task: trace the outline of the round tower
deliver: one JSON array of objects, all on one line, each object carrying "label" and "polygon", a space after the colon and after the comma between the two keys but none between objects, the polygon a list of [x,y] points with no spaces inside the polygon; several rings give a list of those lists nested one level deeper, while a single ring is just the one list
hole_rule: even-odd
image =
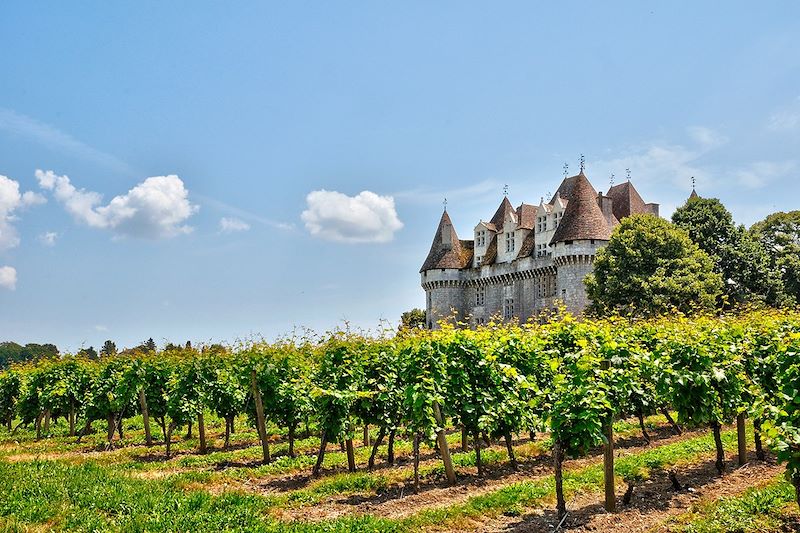
[{"label": "round tower", "polygon": [[465,284],[462,270],[469,267],[472,261],[473,250],[469,243],[459,239],[448,214],[445,209],[441,218],[428,255],[420,271],[422,288],[426,291],[426,324],[429,329],[438,328],[439,321],[451,319],[462,320],[466,313]]}]

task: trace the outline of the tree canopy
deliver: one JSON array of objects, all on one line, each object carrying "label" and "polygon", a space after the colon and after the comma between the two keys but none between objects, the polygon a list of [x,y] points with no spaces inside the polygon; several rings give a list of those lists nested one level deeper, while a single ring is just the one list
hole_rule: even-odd
[{"label": "tree canopy", "polygon": [[760,242],[769,257],[771,268],[781,276],[783,280],[785,294],[800,303],[800,210],[788,212],[779,212],[770,215],[765,219],[753,225],[750,229],[750,234]]},{"label": "tree canopy", "polygon": [[424,329],[426,322],[426,314],[424,310],[416,308],[409,311],[402,313],[401,318],[400,329]]},{"label": "tree canopy", "polygon": [[718,199],[693,197],[675,211],[672,217],[673,224],[687,231],[691,239],[712,258],[716,272],[723,276],[723,296],[727,305],[732,305],[750,302],[763,302],[774,305],[782,303],[784,299],[783,283],[781,277],[770,263],[770,259],[764,247],[742,226],[737,226],[734,222],[731,214]]},{"label": "tree canopy", "polygon": [[7,342],[0,342],[0,368],[4,368],[15,362],[22,362],[36,360],[43,358],[58,356],[59,352],[58,348],[52,344],[41,344],[29,343],[24,346],[14,342],[9,341]]},{"label": "tree canopy", "polygon": [[722,288],[721,276],[714,272],[713,260],[691,240],[687,232],[654,215],[635,215],[624,219],[615,229],[607,246],[598,252],[594,265],[594,272],[585,278],[587,293],[592,302],[590,310],[596,313],[613,312],[641,316],[652,316],[676,310],[687,313],[714,307]]}]

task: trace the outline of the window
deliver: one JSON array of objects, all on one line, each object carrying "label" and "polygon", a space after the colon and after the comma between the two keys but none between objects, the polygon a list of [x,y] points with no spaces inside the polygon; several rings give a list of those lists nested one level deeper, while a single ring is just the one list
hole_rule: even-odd
[{"label": "window", "polygon": [[485,303],[485,287],[483,286],[479,286],[476,291],[476,306],[483,306]]},{"label": "window", "polygon": [[483,257],[484,256],[476,256],[475,261],[476,266],[481,266],[482,261]]},{"label": "window", "polygon": [[484,247],[486,244],[486,233],[485,229],[480,231],[476,232],[476,244],[475,242],[476,247]]},{"label": "window", "polygon": [[476,326],[481,326],[485,324],[485,321],[483,317],[477,317],[476,316],[475,321]]},{"label": "window", "polygon": [[590,242],[591,245],[594,245],[595,243],[595,239],[591,239]]},{"label": "window", "polygon": [[514,252],[515,250],[515,245],[514,232],[509,232],[507,233],[506,234],[506,252]]},{"label": "window", "polygon": [[567,245],[572,245],[573,243],[573,241],[571,240],[568,240],[564,241],[564,244]]},{"label": "window", "polygon": [[505,319],[511,319],[514,315],[514,298],[506,298],[504,301],[503,311],[503,315]]}]

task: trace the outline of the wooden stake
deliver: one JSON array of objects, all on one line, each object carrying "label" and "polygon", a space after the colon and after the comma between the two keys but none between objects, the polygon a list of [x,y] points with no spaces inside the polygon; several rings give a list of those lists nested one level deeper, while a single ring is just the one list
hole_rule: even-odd
[{"label": "wooden stake", "polygon": [[737,417],[737,430],[738,452],[738,464],[741,466],[747,463],[747,447],[746,438],[745,417],[745,413],[740,413]]},{"label": "wooden stake", "polygon": [[356,467],[354,453],[354,447],[352,438],[348,438],[345,442],[348,464],[348,468],[349,472],[356,472]]},{"label": "wooden stake", "polygon": [[419,475],[419,466],[420,456],[419,452],[420,440],[420,436],[418,432],[414,436],[413,446],[414,466],[414,485],[415,491],[418,491],[420,482]]},{"label": "wooden stake", "polygon": [[562,467],[563,455],[561,442],[557,437],[553,444],[554,475],[555,479],[557,502],[557,511],[558,517],[563,519],[566,515],[566,503],[563,490],[563,474]]},{"label": "wooden stake", "polygon": [[256,373],[254,369],[251,374],[251,385],[255,403],[257,422],[257,427],[262,446],[263,461],[268,464],[271,460],[269,448],[269,444],[267,439],[265,417],[261,394],[257,384]]},{"label": "wooden stake", "polygon": [[140,389],[139,394],[139,401],[143,419],[143,424],[144,428],[146,444],[148,447],[153,445],[151,432],[149,410],[145,394],[144,389]]},{"label": "wooden stake", "polygon": [[[603,428],[606,441],[604,448],[604,479],[605,501],[605,510],[613,513],[616,509],[616,503],[614,469],[613,427],[613,419],[610,414],[604,422]],[[610,361],[606,360],[601,363],[602,370],[608,370],[610,367]],[[643,422],[641,418],[642,424],[642,430],[645,435]]]},{"label": "wooden stake", "polygon": [[444,430],[444,423],[440,408],[438,403],[434,402],[433,405],[434,416],[440,429],[437,432],[437,438],[439,446],[439,450],[444,464],[446,477],[450,485],[455,484],[456,478],[448,443],[446,439],[446,434]]},{"label": "wooden stake", "polygon": [[199,446],[199,450],[201,454],[205,454],[207,450],[205,430],[204,419],[204,415],[202,411],[198,415],[198,424]]}]

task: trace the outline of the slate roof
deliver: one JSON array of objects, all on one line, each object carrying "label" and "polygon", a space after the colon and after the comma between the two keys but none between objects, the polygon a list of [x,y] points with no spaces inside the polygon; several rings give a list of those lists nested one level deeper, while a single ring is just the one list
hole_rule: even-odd
[{"label": "slate roof", "polygon": [[536,221],[537,206],[523,203],[517,209],[516,214],[517,212],[518,225],[519,229],[533,229]]},{"label": "slate roof", "polygon": [[[436,269],[462,269],[470,266],[474,252],[474,241],[459,239],[448,213],[445,211],[441,218],[428,255],[419,272]],[[444,239],[448,235],[450,244],[446,244]]]},{"label": "slate roof", "polygon": [[535,231],[530,231],[526,236],[520,248],[517,258],[519,259],[533,255],[535,248]]},{"label": "slate roof", "polygon": [[582,171],[579,175],[567,178],[564,182],[571,180],[570,197],[562,219],[552,238],[551,243],[573,240],[587,240],[591,239],[604,240],[610,240],[611,230],[597,202],[597,193]]},{"label": "slate roof", "polygon": [[557,197],[559,196],[563,199],[569,201],[572,199],[573,190],[578,178],[582,173],[575,176],[565,178],[562,182],[549,202],[550,205],[554,205]]},{"label": "slate roof", "polygon": [[619,220],[635,214],[641,214],[650,212],[646,207],[645,203],[631,182],[626,182],[611,187],[606,196],[610,197],[613,201],[612,208],[614,216]]},{"label": "slate roof", "polygon": [[506,218],[510,218],[515,221],[517,220],[517,216],[516,211],[506,196],[503,200],[489,223],[494,225],[496,231],[501,231],[505,222]]},{"label": "slate roof", "polygon": [[497,238],[496,234],[493,234],[490,241],[485,253],[481,261],[481,265],[485,265],[494,264],[497,257]]},{"label": "slate roof", "polygon": [[700,198],[695,189],[693,187],[693,189],[689,197],[690,200]]}]

